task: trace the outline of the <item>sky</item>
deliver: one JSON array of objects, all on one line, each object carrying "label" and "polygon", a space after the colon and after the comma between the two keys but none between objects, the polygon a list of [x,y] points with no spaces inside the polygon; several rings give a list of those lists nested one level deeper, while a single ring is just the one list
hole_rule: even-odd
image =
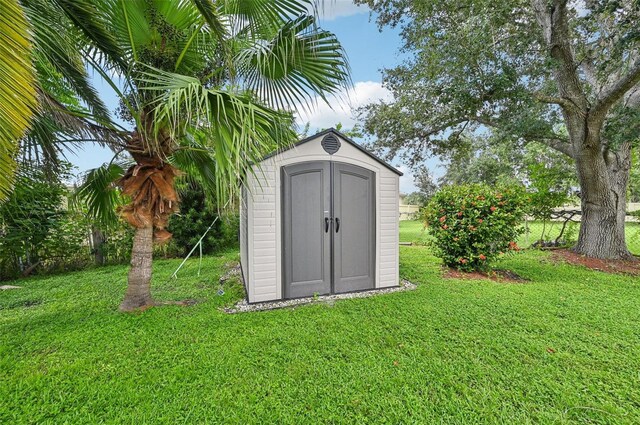
[{"label": "sky", "polygon": [[[380,69],[393,67],[401,61],[400,52],[401,40],[398,29],[385,28],[380,32],[370,11],[366,6],[356,6],[349,0],[334,0],[324,2],[324,6],[320,11],[320,27],[334,33],[345,49],[351,67],[353,86],[350,91],[329,99],[329,104],[319,101],[314,103],[311,113],[299,112],[297,121],[301,128],[309,121],[310,127],[309,135],[322,128],[333,127],[340,122],[344,128],[351,128],[356,122],[354,112],[356,108],[380,99],[391,100],[393,96],[382,86]],[[111,151],[93,145],[67,158],[82,171],[97,167],[112,159]],[[96,75],[93,82],[110,109],[114,110],[118,104],[116,94]],[[404,173],[400,181],[400,191],[408,194],[416,190],[410,170],[396,159],[391,163]]]}]

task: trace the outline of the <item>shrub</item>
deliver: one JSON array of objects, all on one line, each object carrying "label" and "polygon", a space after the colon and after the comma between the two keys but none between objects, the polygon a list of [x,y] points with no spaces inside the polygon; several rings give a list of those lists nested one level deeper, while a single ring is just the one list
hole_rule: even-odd
[{"label": "shrub", "polygon": [[102,251],[103,261],[104,264],[118,264],[130,262],[131,252],[135,230],[133,227],[121,220],[105,229],[107,230],[100,229],[103,239],[104,239],[99,246],[94,247],[94,250],[100,249]]},{"label": "shrub", "polygon": [[522,186],[512,186],[492,187],[485,185],[477,184],[473,185],[447,186],[436,193],[422,213],[424,221],[434,239],[433,244],[435,254],[444,260],[445,265],[465,271],[487,270],[492,262],[501,254],[519,249],[515,241],[522,231],[521,224],[523,220],[527,196]]},{"label": "shrub", "polygon": [[[171,217],[167,229],[173,236],[171,242],[164,253],[169,256],[185,256],[197,242],[218,215],[215,205],[206,199],[203,189],[197,183],[191,182],[183,185],[180,189],[181,202],[180,207],[180,213]],[[212,254],[229,247],[234,247],[238,245],[239,219],[236,212],[229,212],[220,216],[203,240],[202,249],[203,254]]]},{"label": "shrub", "polygon": [[87,214],[70,207],[69,190],[63,182],[71,178],[72,164],[61,162],[57,170],[44,171],[27,163],[21,164],[13,190],[8,200],[0,205],[0,280],[16,278],[24,275],[81,269],[92,263],[92,258],[89,243],[91,221]]}]

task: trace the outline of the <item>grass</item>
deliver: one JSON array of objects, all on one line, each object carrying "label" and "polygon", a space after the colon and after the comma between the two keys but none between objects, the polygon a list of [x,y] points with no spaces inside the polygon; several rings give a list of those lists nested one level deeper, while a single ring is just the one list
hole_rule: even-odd
[{"label": "grass", "polygon": [[[439,263],[424,246],[401,247],[401,275],[419,285],[415,291],[266,312],[228,315],[218,309],[242,296],[238,283],[226,283],[224,296],[217,296],[218,278],[226,263],[237,258],[235,251],[203,260],[203,277],[196,277],[197,261],[191,262],[174,283],[165,280],[180,262],[167,260],[155,262],[155,296],[162,300],[194,298],[202,302],[192,307],[166,306],[138,314],[119,314],[116,309],[125,288],[126,267],[108,267],[81,272],[9,282],[24,288],[0,293],[0,424],[48,423],[150,423],[292,423],[640,423],[640,283],[637,278],[608,275],[569,265],[553,265],[546,254],[528,250],[499,264],[531,280],[528,284],[502,284],[489,281],[441,280]],[[410,237],[410,225],[402,224],[403,237]]]},{"label": "grass", "polygon": [[406,220],[408,221],[400,221],[399,232],[399,238],[400,242],[411,242],[417,245],[424,245],[431,239],[428,234],[428,229],[425,229],[424,224],[420,221]]}]

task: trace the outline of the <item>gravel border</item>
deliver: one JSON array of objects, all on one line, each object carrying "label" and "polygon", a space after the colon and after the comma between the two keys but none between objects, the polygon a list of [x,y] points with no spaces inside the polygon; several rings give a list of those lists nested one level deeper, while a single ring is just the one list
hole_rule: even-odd
[{"label": "gravel border", "polygon": [[264,311],[283,308],[293,307],[310,304],[326,304],[331,305],[337,300],[348,299],[365,298],[378,295],[417,289],[417,285],[404,279],[401,279],[400,285],[396,287],[369,290],[365,291],[341,294],[327,295],[286,300],[281,300],[250,304],[244,299],[233,306],[228,308],[223,308],[224,312],[231,314],[260,311]]}]

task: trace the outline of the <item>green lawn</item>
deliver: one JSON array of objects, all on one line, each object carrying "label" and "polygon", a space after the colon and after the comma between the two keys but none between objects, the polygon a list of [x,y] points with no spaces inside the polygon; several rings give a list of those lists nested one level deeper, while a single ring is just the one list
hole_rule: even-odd
[{"label": "green lawn", "polygon": [[236,252],[205,259],[202,278],[196,277],[197,261],[191,262],[176,283],[165,281],[180,261],[157,261],[155,265],[155,295],[160,300],[195,298],[202,302],[192,307],[166,306],[138,314],[120,314],[116,310],[124,289],[126,267],[112,267],[12,282],[23,289],[0,292],[0,424],[47,423],[62,424],[294,423],[640,423],[640,278],[607,275],[572,266],[551,264],[546,254],[529,251],[507,259],[499,267],[512,269],[532,282],[514,285],[483,281],[441,280],[438,261],[423,247],[401,247],[401,275],[419,285],[415,291],[267,312],[226,315],[218,308],[241,297],[240,285],[228,284],[222,297],[216,296],[218,276],[226,262],[236,259]]},{"label": "green lawn", "polygon": [[399,231],[399,236],[400,242],[411,242],[415,244],[424,245],[430,238],[428,234],[428,230],[424,229],[424,224],[420,221],[407,220],[400,222]]}]

